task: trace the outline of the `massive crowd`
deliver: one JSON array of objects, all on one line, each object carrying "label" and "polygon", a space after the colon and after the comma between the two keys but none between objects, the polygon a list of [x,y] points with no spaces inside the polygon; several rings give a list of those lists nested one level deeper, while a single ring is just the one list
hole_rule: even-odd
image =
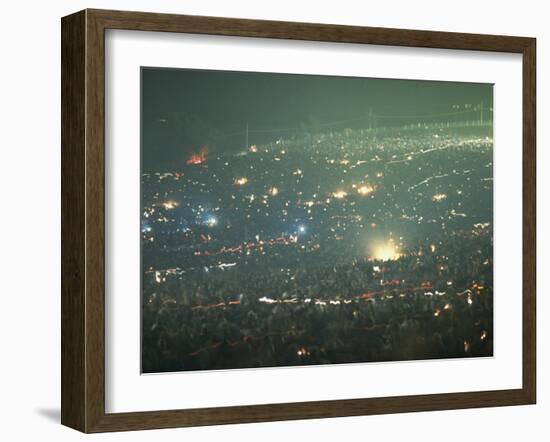
[{"label": "massive crowd", "polygon": [[150,372],[362,362],[492,355],[493,338],[492,311],[492,140],[478,129],[449,130],[423,129],[374,136],[359,130],[312,135],[255,146],[243,153],[213,154],[202,163],[188,166],[179,172],[143,174],[142,261],[142,370]]}]

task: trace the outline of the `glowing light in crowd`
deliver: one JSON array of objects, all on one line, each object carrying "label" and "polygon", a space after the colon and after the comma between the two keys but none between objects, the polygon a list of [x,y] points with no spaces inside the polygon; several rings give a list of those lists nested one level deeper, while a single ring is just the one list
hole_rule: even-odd
[{"label": "glowing light in crowd", "polygon": [[234,184],[240,186],[242,186],[248,183],[248,179],[245,177],[236,177],[234,180]]},{"label": "glowing light in crowd", "polygon": [[487,335],[486,331],[483,331],[480,337],[481,342],[482,341],[486,339]]},{"label": "glowing light in crowd", "polygon": [[258,301],[264,303],[273,304],[271,303],[276,303],[277,301],[271,298],[265,296],[260,298],[259,297]]},{"label": "glowing light in crowd", "polygon": [[387,242],[375,245],[373,255],[374,260],[380,260],[384,261],[395,260],[402,256],[402,255],[392,240]]},{"label": "glowing light in crowd", "polygon": [[173,201],[167,201],[163,203],[162,202],[163,207],[168,210],[174,209],[174,208],[178,207],[179,204],[177,202]]},{"label": "glowing light in crowd", "polygon": [[268,193],[272,196],[274,196],[278,195],[279,191],[280,190],[276,187],[272,187],[268,189]]},{"label": "glowing light in crowd", "polygon": [[300,225],[298,228],[298,231],[301,233],[305,233],[306,231],[306,227],[304,225]]},{"label": "glowing light in crowd", "polygon": [[374,187],[370,185],[361,185],[361,186],[357,188],[357,192],[361,195],[366,196],[373,192],[374,191]]},{"label": "glowing light in crowd", "polygon": [[445,200],[447,197],[447,195],[443,193],[439,193],[434,195],[433,194],[432,200],[435,202],[439,202]]},{"label": "glowing light in crowd", "polygon": [[484,229],[490,226],[491,223],[487,222],[485,223],[478,223],[474,224],[474,227],[478,229]]},{"label": "glowing light in crowd", "polygon": [[162,283],[166,281],[166,277],[159,271],[155,271],[155,281],[158,283]]},{"label": "glowing light in crowd", "polygon": [[384,173],[382,172],[377,172],[376,175],[377,178],[382,178],[384,175]]},{"label": "glowing light in crowd", "polygon": [[342,199],[346,197],[348,195],[347,192],[346,192],[342,190],[338,190],[338,191],[332,193],[332,196],[338,199]]},{"label": "glowing light in crowd", "polygon": [[256,145],[251,145],[249,149],[250,152],[255,153],[259,150],[258,149]]},{"label": "glowing light in crowd", "polygon": [[217,266],[219,268],[223,270],[224,268],[233,267],[237,265],[237,263],[235,262],[231,263],[222,263]]},{"label": "glowing light in crowd", "polygon": [[186,162],[186,164],[191,165],[198,165],[204,163],[206,160],[206,156],[208,152],[208,151],[207,147],[203,147],[199,153],[197,154],[192,154]]},{"label": "glowing light in crowd", "polygon": [[211,216],[207,218],[206,223],[208,226],[212,227],[216,225],[217,225],[218,221],[216,217],[212,216]]}]

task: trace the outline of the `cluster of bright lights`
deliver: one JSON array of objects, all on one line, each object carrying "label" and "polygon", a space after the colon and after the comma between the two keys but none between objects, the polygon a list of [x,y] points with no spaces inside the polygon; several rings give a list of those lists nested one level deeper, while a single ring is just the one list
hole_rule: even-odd
[{"label": "cluster of bright lights", "polygon": [[155,271],[155,280],[157,283],[161,283],[166,282],[166,277],[159,271]]},{"label": "cluster of bright lights", "polygon": [[216,217],[212,216],[211,216],[206,219],[206,225],[210,227],[217,225],[218,221]]},{"label": "cluster of bright lights", "polygon": [[244,177],[236,177],[234,180],[234,184],[240,186],[242,186],[248,183],[248,178]]},{"label": "cluster of bright lights", "polygon": [[265,296],[258,299],[259,302],[270,304],[279,302],[276,300]]},{"label": "cluster of bright lights", "polygon": [[358,195],[359,194],[365,196],[369,195],[370,194],[375,190],[373,186],[369,185],[361,185],[361,186],[357,188]]},{"label": "cluster of bright lights", "polygon": [[473,226],[478,229],[484,229],[489,227],[491,223],[487,222],[485,223],[475,223]]},{"label": "cluster of bright lights", "polygon": [[179,206],[179,205],[177,202],[173,201],[167,201],[163,203],[162,202],[163,207],[168,210],[171,210]]},{"label": "cluster of bright lights", "polygon": [[390,240],[384,243],[378,244],[374,247],[373,255],[373,259],[383,261],[396,260],[402,256],[398,248],[394,243],[394,242]]},{"label": "cluster of bright lights", "polygon": [[445,200],[447,197],[447,195],[443,193],[439,193],[434,195],[433,194],[432,200],[435,202],[439,202]]},{"label": "cluster of bright lights", "polygon": [[338,190],[338,191],[332,193],[332,195],[334,198],[341,199],[345,198],[348,195],[347,192],[346,192],[342,190]]},{"label": "cluster of bright lights", "polygon": [[269,195],[274,196],[278,195],[279,191],[280,190],[276,187],[270,187],[268,190]]}]

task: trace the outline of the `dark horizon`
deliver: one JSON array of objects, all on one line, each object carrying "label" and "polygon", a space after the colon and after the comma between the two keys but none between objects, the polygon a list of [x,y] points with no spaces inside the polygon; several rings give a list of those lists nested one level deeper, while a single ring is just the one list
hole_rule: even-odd
[{"label": "dark horizon", "polygon": [[479,107],[483,103],[486,119],[491,117],[493,90],[492,84],[467,83],[419,80],[404,80],[293,74],[177,69],[143,67],[142,72],[142,98],[141,107],[142,129],[142,167],[144,171],[176,170],[185,164],[185,159],[205,146],[212,152],[234,152],[245,148],[245,126],[249,125],[249,144],[269,142],[280,137],[290,137],[306,130],[316,131],[339,130],[346,128],[386,127],[414,123],[423,117],[431,121],[478,119]]}]

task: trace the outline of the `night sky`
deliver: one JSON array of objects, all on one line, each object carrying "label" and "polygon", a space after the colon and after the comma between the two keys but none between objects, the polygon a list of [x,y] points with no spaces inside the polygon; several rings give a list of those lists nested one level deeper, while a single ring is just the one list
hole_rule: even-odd
[{"label": "night sky", "polygon": [[376,79],[306,75],[149,68],[142,68],[142,170],[147,171],[178,170],[191,153],[197,152],[205,145],[210,152],[243,150],[245,143],[245,124],[249,124],[249,144],[267,142],[280,137],[288,137],[308,128],[312,131],[342,130],[347,127],[353,128],[368,127],[369,123],[380,127],[413,123],[421,120],[436,121],[479,118],[479,112],[465,111],[464,104],[477,106],[482,102],[488,119],[492,105],[493,87],[488,84]]}]

